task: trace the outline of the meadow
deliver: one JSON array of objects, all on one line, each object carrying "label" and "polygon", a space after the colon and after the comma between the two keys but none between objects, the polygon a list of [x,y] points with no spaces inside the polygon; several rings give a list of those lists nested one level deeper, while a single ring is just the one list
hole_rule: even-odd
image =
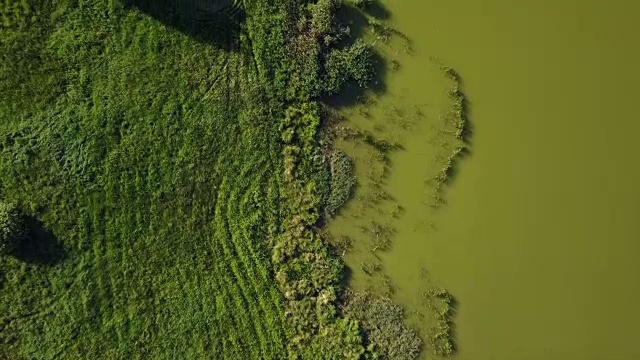
[{"label": "meadow", "polygon": [[340,90],[348,82],[364,85],[374,77],[370,48],[348,36],[347,30],[334,21],[338,1],[258,0],[204,2],[195,0],[154,2],[106,0],[3,0],[0,4],[0,200],[17,204],[26,216],[30,233],[10,256],[0,257],[0,359],[171,359],[184,358],[249,359],[314,358],[331,359],[375,357],[375,350],[365,342],[357,321],[341,315],[335,306],[342,293],[343,265],[315,230],[330,196],[332,209],[339,207],[335,199],[346,199],[345,191],[332,197],[330,160],[320,142],[322,111],[317,99]]}]

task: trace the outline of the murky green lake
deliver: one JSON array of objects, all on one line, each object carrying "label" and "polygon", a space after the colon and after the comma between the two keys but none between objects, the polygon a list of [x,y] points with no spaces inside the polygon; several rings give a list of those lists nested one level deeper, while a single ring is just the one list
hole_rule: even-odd
[{"label": "murky green lake", "polygon": [[[421,295],[430,286],[444,287],[456,297],[455,336],[460,360],[541,360],[640,359],[640,348],[635,342],[640,336],[640,235],[637,228],[640,202],[640,120],[636,103],[640,78],[640,2],[624,0],[452,1],[410,0],[386,0],[387,11],[376,14],[411,39],[411,52],[399,38],[375,45],[387,62],[384,94],[372,96],[369,105],[344,109],[348,125],[402,145],[383,158],[367,144],[339,141],[337,145],[355,158],[359,185],[354,199],[329,226],[334,235],[349,235],[354,241],[353,249],[344,256],[353,271],[351,284],[357,291],[371,289],[394,299],[405,307],[408,322],[428,337],[430,325]],[[454,67],[462,77],[472,128],[468,154],[458,159],[452,180],[441,191],[445,204],[438,207],[433,197],[438,191],[429,180],[441,167],[452,142],[442,118],[449,102],[445,92],[451,85],[438,68],[439,62]],[[427,346],[423,359],[433,357]]]}]

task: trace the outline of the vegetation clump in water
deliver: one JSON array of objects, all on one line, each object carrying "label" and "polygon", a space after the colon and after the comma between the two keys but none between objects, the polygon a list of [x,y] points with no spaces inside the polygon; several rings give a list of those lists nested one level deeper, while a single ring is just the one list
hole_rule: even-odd
[{"label": "vegetation clump in water", "polygon": [[343,152],[337,149],[336,151],[332,152],[330,161],[332,178],[331,183],[331,192],[325,206],[325,212],[328,218],[335,215],[341,206],[347,202],[351,196],[356,185],[356,179],[354,173],[352,160]]},{"label": "vegetation clump in water", "polygon": [[365,293],[352,295],[347,304],[343,310],[345,314],[361,319],[361,325],[366,334],[365,342],[376,358],[391,360],[407,360],[414,359],[419,355],[422,345],[422,341],[417,333],[403,324],[403,312],[401,308],[388,298],[381,298]]},{"label": "vegetation clump in water", "polygon": [[451,105],[447,112],[442,116],[444,130],[437,130],[445,136],[442,146],[443,155],[438,156],[442,160],[442,165],[435,175],[425,181],[435,187],[431,201],[427,204],[435,209],[445,203],[442,197],[442,189],[444,184],[451,179],[456,160],[464,153],[468,146],[467,142],[468,122],[466,111],[466,99],[461,89],[462,83],[461,79],[458,73],[450,67],[442,65],[441,68],[444,73],[453,83],[452,88],[448,90],[447,95],[451,101]]},{"label": "vegetation clump in water", "polygon": [[453,323],[452,319],[455,309],[455,300],[451,294],[444,289],[432,290],[426,291],[423,295],[427,301],[428,307],[434,314],[435,324],[431,330],[433,334],[429,339],[429,342],[433,348],[433,354],[443,356],[451,355],[455,350],[452,327]]}]

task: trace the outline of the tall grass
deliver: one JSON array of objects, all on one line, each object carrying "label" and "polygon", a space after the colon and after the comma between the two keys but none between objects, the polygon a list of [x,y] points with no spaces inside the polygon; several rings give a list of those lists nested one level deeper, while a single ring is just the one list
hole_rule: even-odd
[{"label": "tall grass", "polygon": [[[337,315],[335,304],[342,279],[342,265],[314,229],[329,188],[329,171],[317,140],[320,121],[316,99],[324,90],[323,65],[333,48],[324,39],[303,30],[323,13],[313,12],[305,1],[276,2],[269,0],[243,0],[241,22],[214,36],[203,36],[203,29],[186,28],[161,8],[129,7],[119,1],[56,1],[24,4],[6,0],[0,10],[3,26],[0,32],[0,196],[32,212],[57,239],[68,255],[62,262],[28,263],[13,257],[0,259],[4,279],[0,286],[0,351],[26,358],[125,358],[129,359],[222,358],[357,358],[365,352],[357,322]],[[301,39],[310,52],[293,53],[295,39]],[[339,36],[337,27],[329,27],[325,35]],[[306,85],[317,84],[317,93]]]}]

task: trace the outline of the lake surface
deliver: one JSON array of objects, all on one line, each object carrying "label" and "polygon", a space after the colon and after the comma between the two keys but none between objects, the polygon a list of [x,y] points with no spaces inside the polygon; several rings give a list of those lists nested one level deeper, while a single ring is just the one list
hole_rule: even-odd
[{"label": "lake surface", "polygon": [[[329,226],[333,235],[347,234],[355,240],[353,250],[344,256],[353,271],[351,284],[356,290],[377,289],[405,306],[408,322],[424,334],[430,333],[421,309],[421,293],[431,286],[443,286],[455,296],[459,304],[454,318],[458,360],[553,360],[640,359],[640,348],[634,341],[640,337],[640,235],[637,227],[640,199],[640,123],[637,108],[640,55],[637,39],[640,32],[640,2],[623,0],[456,1],[396,0],[384,2],[388,11],[376,14],[413,41],[409,52],[399,39],[375,46],[394,68],[385,75],[386,91],[366,106],[344,109],[349,125],[398,142],[403,148],[390,152],[387,160],[380,160],[372,149],[361,144],[338,141],[337,145],[355,158],[359,184],[355,198]],[[453,179],[443,189],[444,205],[437,208],[431,203],[435,190],[428,180],[440,166],[447,141],[440,119],[447,106],[446,91],[451,83],[438,71],[438,62],[454,67],[462,77],[472,128],[468,154],[457,161]],[[387,251],[379,251],[370,224],[386,229],[391,244]],[[422,358],[433,356],[427,348]]]}]

